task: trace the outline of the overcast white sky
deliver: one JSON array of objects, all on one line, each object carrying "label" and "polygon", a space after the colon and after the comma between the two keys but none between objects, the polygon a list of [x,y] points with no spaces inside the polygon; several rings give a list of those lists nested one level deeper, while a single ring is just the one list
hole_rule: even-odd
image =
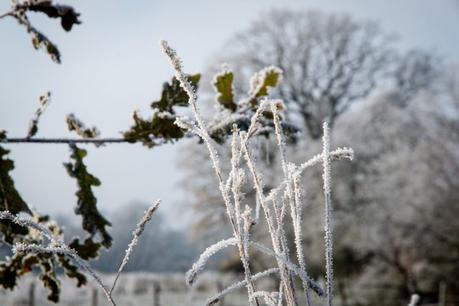
[{"label": "overcast white sky", "polygon": [[[317,9],[329,12],[346,12],[357,18],[379,20],[385,30],[398,34],[404,47],[421,47],[434,50],[459,63],[459,0],[389,0],[379,1],[357,0],[314,0],[304,1],[243,0],[221,1],[217,0],[117,1],[72,0],[63,2],[74,5],[81,14],[83,24],[64,34],[55,20],[50,21],[43,16],[33,16],[32,21],[58,45],[62,54],[62,65],[56,65],[42,52],[35,51],[25,30],[9,18],[0,20],[0,129],[6,129],[11,137],[22,136],[26,133],[29,121],[37,105],[38,96],[48,90],[52,91],[52,104],[42,118],[38,136],[68,136],[64,116],[72,112],[89,125],[95,123],[105,137],[118,136],[120,131],[130,127],[132,111],[137,109],[148,115],[150,101],[159,97],[162,82],[169,79],[173,73],[159,50],[157,41],[165,38],[177,49],[188,72],[203,72],[206,61],[218,52],[224,42],[236,32],[243,29],[262,12],[274,7],[298,9]],[[135,200],[149,202],[162,197],[164,211],[173,212],[186,205],[186,195],[179,189],[180,171],[176,166],[177,153],[182,146],[170,145],[150,150],[138,145],[121,144],[96,149],[89,146],[88,168],[104,182],[96,191],[101,209],[109,210]],[[43,212],[71,212],[75,204],[75,182],[67,176],[61,163],[70,159],[66,145],[10,145],[6,146],[12,150],[11,156],[16,162],[14,176],[18,188],[28,203]],[[0,12],[8,10],[9,1],[1,1]]]}]

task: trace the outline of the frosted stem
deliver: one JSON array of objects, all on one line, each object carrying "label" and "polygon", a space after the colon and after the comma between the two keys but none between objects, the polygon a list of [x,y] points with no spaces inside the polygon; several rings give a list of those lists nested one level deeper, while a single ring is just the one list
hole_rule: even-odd
[{"label": "frosted stem", "polygon": [[332,225],[332,217],[331,213],[332,209],[331,198],[331,173],[330,150],[330,132],[327,121],[323,125],[323,150],[322,154],[323,168],[323,179],[324,201],[324,223],[326,259],[326,281],[327,303],[328,306],[332,306],[333,302],[333,248]]},{"label": "frosted stem", "polygon": [[150,207],[145,213],[142,219],[137,225],[136,229],[133,233],[133,238],[129,244],[124,257],[120,265],[109,293],[111,295],[116,285],[118,279],[121,273],[128,262],[131,254],[134,248],[138,243],[139,238],[144,231],[146,225],[151,219],[153,214],[158,207],[161,201],[157,200],[155,204]]}]

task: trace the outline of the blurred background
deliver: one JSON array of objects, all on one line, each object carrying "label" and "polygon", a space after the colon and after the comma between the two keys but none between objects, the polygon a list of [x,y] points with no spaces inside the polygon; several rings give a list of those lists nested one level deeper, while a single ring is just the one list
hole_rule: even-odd
[{"label": "blurred background", "polygon": [[[301,162],[321,151],[321,123],[327,119],[331,123],[333,146],[351,146],[356,152],[355,162],[334,165],[334,181],[336,293],[338,305],[400,305],[414,292],[420,293],[422,305],[459,305],[459,109],[459,2],[454,0],[367,1],[363,0],[257,1],[126,1],[69,1],[65,1],[80,12],[83,23],[67,34],[56,26],[57,21],[38,15],[31,16],[31,22],[59,46],[62,56],[62,65],[53,64],[44,52],[35,52],[24,29],[12,17],[0,20],[0,129],[7,129],[9,138],[24,136],[40,95],[52,91],[51,104],[41,120],[38,137],[59,137],[68,135],[65,116],[72,112],[89,125],[96,125],[101,131],[101,137],[121,137],[120,132],[131,125],[133,110],[149,115],[151,101],[159,98],[163,82],[171,79],[172,71],[158,47],[159,39],[167,39],[180,55],[188,73],[203,73],[198,94],[201,107],[210,118],[215,110],[215,93],[210,81],[224,64],[235,73],[235,92],[240,96],[248,91],[250,78],[254,72],[273,64],[284,72],[281,85],[270,96],[284,100],[287,107],[285,116],[302,130],[286,152],[292,161]],[[214,293],[229,284],[228,276],[242,272],[237,254],[225,253],[211,263],[214,271],[196,292],[188,292],[180,278],[207,245],[228,236],[223,206],[205,149],[193,138],[149,149],[138,144],[116,144],[100,147],[88,146],[87,167],[103,182],[95,191],[99,208],[112,223],[113,247],[92,263],[93,267],[108,276],[116,270],[136,224],[146,207],[160,197],[163,203],[141,240],[127,268],[125,291],[152,306],[151,295],[162,296],[157,305],[180,305],[185,301],[199,301],[200,295],[210,291]],[[74,212],[76,182],[68,177],[62,163],[69,160],[69,151],[66,145],[8,144],[16,167],[12,175],[25,201],[39,212],[49,214],[64,227],[66,238],[84,236]],[[321,280],[324,268],[320,168],[307,173],[303,183],[306,191],[303,225],[307,261],[311,275]],[[268,177],[267,186],[274,186],[279,179],[275,174],[279,167],[273,139],[260,139],[257,144],[257,158]],[[64,285],[61,305],[104,304],[89,288],[72,290],[72,285]],[[1,290],[0,303],[28,303],[23,291],[13,292]],[[256,260],[257,268],[269,267],[269,263],[260,258]],[[225,144],[220,147],[223,161],[229,158]],[[2,1],[0,12],[9,10],[9,1]],[[254,191],[247,189],[247,202],[253,202]],[[31,278],[20,285],[30,291]],[[258,239],[267,239],[266,233],[256,232]],[[226,301],[226,305],[239,305],[236,299]],[[43,295],[38,305],[48,305]]]}]

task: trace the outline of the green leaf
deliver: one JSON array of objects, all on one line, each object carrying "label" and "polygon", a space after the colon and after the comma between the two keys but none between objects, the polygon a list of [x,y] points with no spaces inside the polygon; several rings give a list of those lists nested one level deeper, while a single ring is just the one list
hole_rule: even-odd
[{"label": "green leaf", "polygon": [[4,130],[0,130],[0,140],[5,140],[7,137],[7,132]]},{"label": "green leaf", "polygon": [[273,88],[277,87],[282,75],[282,71],[278,68],[273,66],[271,66],[261,70],[253,75],[250,82],[250,89],[249,94],[251,98],[250,102],[252,106],[257,106],[257,98],[263,97],[267,95],[269,88]]},{"label": "green leaf", "polygon": [[64,163],[65,168],[70,176],[76,179],[79,188],[76,193],[77,199],[77,205],[75,209],[75,213],[82,216],[82,228],[93,236],[97,234],[101,235],[101,242],[103,246],[107,248],[111,246],[112,238],[109,234],[106,229],[107,226],[111,226],[110,222],[103,217],[97,208],[97,200],[92,190],[92,188],[100,185],[101,183],[99,179],[88,172],[86,166],[83,161],[83,158],[87,155],[87,151],[79,148],[75,145],[70,145],[72,162]]},{"label": "green leaf", "polygon": [[59,255],[59,261],[64,269],[65,274],[70,278],[73,278],[77,280],[77,287],[79,287],[83,286],[87,284],[87,279],[85,275],[79,271],[79,270],[77,266],[71,263],[70,259],[62,255]]},{"label": "green leaf", "polygon": [[47,297],[50,301],[57,303],[59,301],[60,287],[60,282],[58,278],[54,269],[54,264],[53,260],[54,256],[47,254],[38,254],[37,257],[40,258],[40,265],[42,272],[40,276],[40,280],[41,280],[45,288],[49,289],[49,293]]},{"label": "green leaf", "polygon": [[84,138],[95,138],[99,136],[100,134],[99,130],[95,127],[87,128],[84,123],[80,120],[73,114],[69,114],[68,116],[67,114],[66,120],[68,127],[69,131],[74,131],[80,136]]},{"label": "green leaf", "polygon": [[81,21],[77,18],[81,15],[75,11],[72,6],[56,4],[51,1],[32,1],[26,4],[18,5],[18,7],[30,11],[36,12],[40,12],[45,14],[51,18],[60,18],[62,28],[66,31],[70,31],[74,25],[81,24]]},{"label": "green leaf", "polygon": [[5,289],[13,290],[17,284],[17,281],[19,277],[19,271],[23,270],[23,266],[22,262],[23,256],[22,254],[15,254],[10,257],[5,261],[0,262],[0,285]]},{"label": "green leaf", "polygon": [[[58,302],[60,293],[60,282],[57,277],[60,268],[62,268],[65,274],[70,278],[76,278],[78,287],[85,285],[87,281],[86,277],[80,272],[79,267],[73,264],[70,259],[64,255],[53,254],[49,253],[17,253],[10,256],[6,257],[4,261],[0,262],[0,286],[5,289],[14,290],[20,277],[33,271],[39,272],[37,276],[42,282],[45,288],[48,288],[49,292],[48,299],[54,302]],[[62,236],[62,231],[55,222],[50,222],[49,217],[45,215],[33,215],[34,220],[47,228],[55,235]],[[43,237],[30,232],[29,235],[21,236],[16,236],[15,242],[21,242],[27,244],[43,244]],[[85,241],[85,244],[80,247],[84,248],[91,245],[90,241]],[[41,271],[36,271],[38,267]]]},{"label": "green leaf", "polygon": [[216,99],[218,103],[219,103],[226,108],[234,112],[237,108],[237,105],[234,100],[233,85],[233,72],[225,68],[221,73],[215,75],[214,79],[212,83],[217,93]]},{"label": "green leaf", "polygon": [[132,143],[139,141],[143,143],[147,147],[151,148],[159,144],[175,141],[184,137],[184,131],[175,124],[175,116],[170,115],[167,113],[155,113],[151,119],[148,120],[142,119],[136,111],[133,116],[135,124],[127,131],[123,133],[124,139]]},{"label": "green leaf", "polygon": [[[151,106],[154,112],[151,118],[147,119],[142,118],[138,112],[133,113],[134,124],[131,128],[123,133],[124,139],[131,143],[140,142],[144,145],[151,148],[159,144],[177,141],[185,136],[184,131],[174,123],[176,118],[174,107],[179,106],[183,107],[188,106],[189,97],[182,87],[177,79],[173,77],[170,83],[164,83],[160,100],[152,102]],[[188,75],[188,78],[196,91],[200,78],[200,74]]]},{"label": "green leaf", "polygon": [[30,122],[27,137],[28,138],[35,136],[38,131],[38,126],[39,120],[41,116],[48,106],[50,102],[50,97],[51,93],[47,92],[39,97],[39,106],[35,112],[34,116]]},{"label": "green leaf", "polygon": [[41,48],[43,48],[54,62],[60,64],[61,62],[61,57],[60,52],[57,46],[52,42],[43,34],[29,24],[27,28],[31,36],[32,42],[33,47],[37,50]]},{"label": "green leaf", "polygon": [[102,244],[94,242],[91,238],[92,237],[87,237],[81,245],[79,238],[74,238],[69,245],[69,247],[75,250],[80,257],[86,260],[93,258],[95,258],[99,256],[99,250]]},{"label": "green leaf", "polygon": [[[162,112],[166,111],[174,115],[173,106],[188,106],[189,97],[185,91],[181,86],[179,81],[174,77],[173,77],[170,83],[166,82],[163,85],[163,89],[161,95],[161,99],[157,101],[152,102],[151,107],[156,110]],[[197,90],[201,76],[200,74],[195,74],[193,75],[189,75],[187,76],[194,89]]]},{"label": "green leaf", "polygon": [[[15,187],[14,181],[9,173],[14,169],[14,162],[7,158],[9,151],[0,146],[0,210],[8,210],[13,214],[17,214],[21,212],[32,214],[29,208]],[[0,231],[3,235],[3,239],[7,242],[11,244],[17,235],[26,235],[29,230],[16,224],[9,220],[0,220]]]},{"label": "green leaf", "polygon": [[11,213],[16,214],[20,212],[25,212],[31,214],[30,210],[14,186],[14,182],[9,173],[11,171],[14,169],[14,162],[6,157],[9,153],[9,151],[0,146],[0,210],[9,210]]},{"label": "green leaf", "polygon": [[32,272],[33,268],[36,267],[40,268],[40,273],[39,278],[42,282],[45,288],[49,290],[48,300],[58,303],[59,299],[60,289],[60,282],[57,277],[55,270],[54,254],[23,254],[17,253],[0,263],[0,286],[6,289],[12,290],[16,287],[18,279],[23,275]]}]

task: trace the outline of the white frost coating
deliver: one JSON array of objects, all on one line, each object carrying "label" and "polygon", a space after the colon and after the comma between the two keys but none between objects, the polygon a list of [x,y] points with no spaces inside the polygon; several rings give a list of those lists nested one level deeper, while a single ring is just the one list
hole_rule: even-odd
[{"label": "white frost coating", "polygon": [[256,166],[250,153],[248,146],[248,141],[251,136],[255,133],[259,117],[269,104],[267,99],[263,99],[260,103],[257,109],[251,118],[249,127],[246,133],[239,133],[241,141],[240,142],[239,154],[243,154],[241,153],[244,152],[246,161],[252,175],[253,182],[257,197],[256,198],[256,205],[254,223],[258,223],[260,209],[264,204],[264,199],[263,188],[261,178],[257,174]]},{"label": "white frost coating", "polygon": [[[288,172],[286,159],[285,146],[285,141],[283,135],[282,129],[279,118],[278,113],[278,101],[270,101],[271,110],[273,115],[273,120],[275,128],[275,132],[278,146],[280,154],[281,163],[285,178],[288,178]],[[289,193],[289,197],[292,198],[291,190],[289,184],[287,184],[287,192]]]},{"label": "white frost coating", "polygon": [[258,250],[281,261],[287,268],[295,274],[303,281],[307,283],[309,288],[310,288],[320,296],[324,293],[321,287],[308,276],[306,272],[301,269],[296,265],[283,256],[277,254],[265,246],[259,243],[255,242],[251,242],[251,245]]},{"label": "white frost coating", "polygon": [[[352,161],[354,157],[354,152],[352,148],[342,147],[344,148],[338,148],[330,153],[330,159],[331,161],[347,159]],[[304,170],[317,164],[318,164],[324,160],[322,158],[323,154],[317,154],[307,161],[300,165],[294,175],[301,175]],[[272,190],[275,194],[281,191],[287,184],[287,180],[284,179],[277,187]],[[272,193],[266,197],[266,201],[272,200]]]},{"label": "white frost coating", "polygon": [[328,306],[332,306],[333,302],[333,250],[332,223],[331,209],[332,211],[331,202],[331,183],[330,138],[330,132],[327,121],[323,125],[323,139],[322,137],[323,145],[322,159],[323,165],[323,179],[324,201],[324,230],[325,234],[324,238],[325,242],[326,275],[326,281],[327,303]]},{"label": "white frost coating", "polygon": [[193,131],[194,127],[191,123],[185,120],[183,119],[185,118],[176,117],[174,124],[175,124],[179,127],[185,130],[192,131]]},{"label": "white frost coating", "polygon": [[[288,165],[289,175],[293,182],[294,202],[295,211],[295,215],[292,214],[292,219],[294,227],[294,238],[297,256],[298,262],[301,269],[307,273],[305,258],[302,244],[301,227],[302,205],[302,191],[300,185],[300,175],[294,175],[297,166],[291,163]],[[312,305],[307,284],[302,281],[302,284],[306,300],[309,306]]]},{"label": "white frost coating", "polygon": [[32,219],[28,217],[20,217],[16,215],[11,214],[10,212],[6,210],[7,211],[0,211],[0,219],[6,220],[10,220],[19,225],[32,228],[37,230],[38,231],[45,237],[51,241],[60,241],[60,239],[59,239],[52,234],[49,229],[40,224],[36,222]]},{"label": "white frost coating", "polygon": [[227,209],[227,211],[231,211],[231,201],[224,182],[220,165],[220,161],[216,150],[214,147],[213,142],[207,130],[206,125],[201,116],[196,102],[197,100],[197,96],[194,88],[182,70],[182,64],[176,52],[170,47],[166,41],[162,40],[160,44],[163,53],[167,55],[174,69],[175,75],[181,86],[189,96],[188,104],[190,105],[197,124],[197,130],[199,131],[199,135],[203,140],[208,150],[219,184],[219,188],[223,199]]},{"label": "white frost coating", "polygon": [[250,80],[250,89],[249,94],[252,98],[253,97],[258,93],[265,82],[267,75],[271,74],[272,73],[277,73],[279,76],[279,81],[282,76],[282,70],[279,68],[275,66],[270,66],[261,70],[253,75]]},{"label": "white frost coating", "polygon": [[279,297],[279,293],[277,292],[259,291],[257,291],[253,294],[252,299],[259,298],[263,298],[265,302],[268,306],[276,306]]},{"label": "white frost coating", "polygon": [[14,253],[28,253],[26,252],[35,253],[50,253],[64,255],[69,255],[73,254],[70,250],[61,246],[55,246],[45,247],[40,245],[34,244],[17,243],[13,246],[12,251]]},{"label": "white frost coating", "polygon": [[[238,246],[238,240],[234,237],[228,239],[222,240],[210,246],[200,255],[199,259],[195,262],[190,270],[186,274],[186,281],[188,285],[192,286],[196,280],[197,275],[204,270],[205,265],[210,258],[219,251],[230,246]],[[323,295],[323,291],[321,287],[310,278],[305,271],[302,270],[283,256],[278,255],[264,245],[252,241],[250,244],[258,250],[283,262],[287,268],[296,274],[300,279],[308,284],[308,286],[320,296]],[[254,280],[255,275],[253,275],[251,280]]]},{"label": "white frost coating", "polygon": [[250,267],[249,247],[250,239],[250,231],[252,223],[250,207],[246,206],[246,209],[242,216],[238,216],[238,219],[243,219],[243,229],[240,233],[242,242],[239,247],[240,251],[240,255],[244,268],[245,276],[247,283],[248,294],[249,300],[249,305],[257,305],[256,300],[252,298],[254,291],[255,293],[255,288],[252,281],[252,275]]},{"label": "white frost coating", "polygon": [[268,101],[269,102],[267,99],[263,99],[260,103],[257,109],[253,115],[251,119],[251,122],[249,128],[248,128],[246,137],[245,142],[252,136],[256,129],[257,123],[260,116],[265,110],[268,105]]},{"label": "white frost coating", "polygon": [[420,296],[417,294],[412,294],[411,297],[410,301],[408,305],[409,306],[414,306],[418,305],[418,304],[420,300]]},{"label": "white frost coating", "polygon": [[327,122],[324,122],[323,127],[323,138],[322,136],[323,146],[322,158],[323,166],[323,184],[324,192],[327,194],[331,193],[331,181],[330,158],[330,131]]},{"label": "white frost coating", "polygon": [[118,279],[121,273],[128,262],[131,254],[134,248],[138,243],[139,237],[141,236],[145,229],[146,224],[151,220],[153,214],[158,207],[161,201],[157,200],[154,205],[151,206],[145,213],[141,220],[137,225],[136,229],[133,232],[133,237],[126,250],[125,255],[120,265],[109,293],[112,294],[115,287]]},{"label": "white frost coating", "polygon": [[[230,293],[236,290],[245,287],[247,284],[247,280],[242,280],[244,281],[237,282],[223,290],[207,300],[205,304],[207,306],[213,305],[218,302],[221,298]],[[255,281],[259,279],[279,272],[279,268],[272,268],[259,273],[252,275],[252,281]]]},{"label": "white frost coating", "polygon": [[233,126],[233,132],[232,151],[233,155],[231,161],[231,172],[230,174],[232,185],[231,191],[233,196],[234,210],[233,228],[234,234],[238,241],[239,256],[243,265],[245,278],[247,282],[247,287],[249,299],[249,305],[255,305],[253,301],[250,299],[255,290],[251,278],[251,271],[249,261],[249,254],[248,250],[251,220],[245,218],[241,211],[242,194],[241,189],[245,179],[244,171],[240,167],[240,154],[237,154],[237,136],[238,132],[237,127]]},{"label": "white frost coating", "polygon": [[209,132],[212,134],[219,130],[220,130],[228,126],[232,123],[244,120],[248,120],[248,116],[244,115],[245,114],[233,113],[229,114],[225,113],[225,115],[215,120],[211,126],[209,126]]},{"label": "white frost coating", "polygon": [[219,251],[229,246],[237,246],[238,240],[234,237],[228,239],[222,240],[210,246],[200,255],[199,259],[195,262],[190,270],[186,274],[186,283],[191,287],[195,282],[198,274],[203,271],[205,265],[210,258]]}]

